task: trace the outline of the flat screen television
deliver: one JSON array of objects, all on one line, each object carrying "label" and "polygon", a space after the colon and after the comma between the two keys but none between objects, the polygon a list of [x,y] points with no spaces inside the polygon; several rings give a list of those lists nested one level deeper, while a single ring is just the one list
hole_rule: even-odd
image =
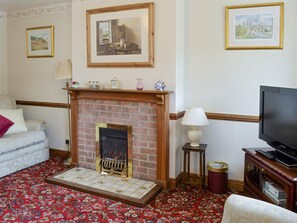
[{"label": "flat screen television", "polygon": [[276,150],[266,152],[262,150],[260,152],[268,157],[276,160],[288,167],[297,167],[297,89],[278,87],[264,86],[260,86],[260,111],[259,134],[259,138],[267,142],[271,146]]}]

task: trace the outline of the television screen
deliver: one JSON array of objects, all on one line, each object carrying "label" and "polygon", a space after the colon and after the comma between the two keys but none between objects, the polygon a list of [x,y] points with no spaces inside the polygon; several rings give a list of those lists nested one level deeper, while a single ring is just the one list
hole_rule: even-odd
[{"label": "television screen", "polygon": [[293,156],[297,156],[297,89],[282,88],[278,87],[260,86],[260,117],[259,134],[259,138],[265,141],[270,145],[275,148]]}]

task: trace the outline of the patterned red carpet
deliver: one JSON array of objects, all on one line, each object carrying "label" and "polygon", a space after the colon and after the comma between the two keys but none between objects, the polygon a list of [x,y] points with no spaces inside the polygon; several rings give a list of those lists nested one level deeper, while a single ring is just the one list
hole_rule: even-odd
[{"label": "patterned red carpet", "polygon": [[48,176],[65,169],[62,163],[57,159],[52,159],[45,162],[0,179],[0,222],[86,222],[156,222],[160,223],[167,222],[220,222],[222,217],[223,207],[227,195],[214,195],[207,191],[200,193],[197,189],[193,188],[185,190],[181,188],[163,192],[145,208],[138,208],[110,200],[90,195],[47,183],[43,180]]}]

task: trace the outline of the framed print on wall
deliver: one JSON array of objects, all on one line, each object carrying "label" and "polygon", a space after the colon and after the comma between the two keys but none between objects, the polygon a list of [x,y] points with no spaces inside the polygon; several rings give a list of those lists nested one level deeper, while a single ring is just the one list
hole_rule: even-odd
[{"label": "framed print on wall", "polygon": [[154,3],[141,3],[139,4],[127,5],[104,8],[92,9],[86,11],[87,43],[87,67],[154,67]]},{"label": "framed print on wall", "polygon": [[32,58],[37,57],[35,58],[42,57],[53,57],[54,55],[54,26],[45,26],[43,27],[27,28],[26,31],[26,36],[27,56],[28,58]]},{"label": "framed print on wall", "polygon": [[279,3],[257,4],[251,5],[229,6],[225,8],[226,25],[225,36],[225,49],[229,50],[230,49],[236,50],[237,49],[283,49],[284,9],[284,2],[277,2]]}]

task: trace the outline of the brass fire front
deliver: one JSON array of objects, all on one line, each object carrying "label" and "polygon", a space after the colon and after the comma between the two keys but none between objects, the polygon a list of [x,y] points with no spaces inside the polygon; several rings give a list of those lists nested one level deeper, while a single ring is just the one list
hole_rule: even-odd
[{"label": "brass fire front", "polygon": [[[132,127],[130,126],[118,125],[103,123],[96,123],[96,171],[106,173],[111,175],[131,178],[132,176]],[[105,157],[101,157],[102,155],[101,151],[100,134],[100,128],[107,128],[127,131],[127,159],[125,160],[119,160],[116,158]]]}]

